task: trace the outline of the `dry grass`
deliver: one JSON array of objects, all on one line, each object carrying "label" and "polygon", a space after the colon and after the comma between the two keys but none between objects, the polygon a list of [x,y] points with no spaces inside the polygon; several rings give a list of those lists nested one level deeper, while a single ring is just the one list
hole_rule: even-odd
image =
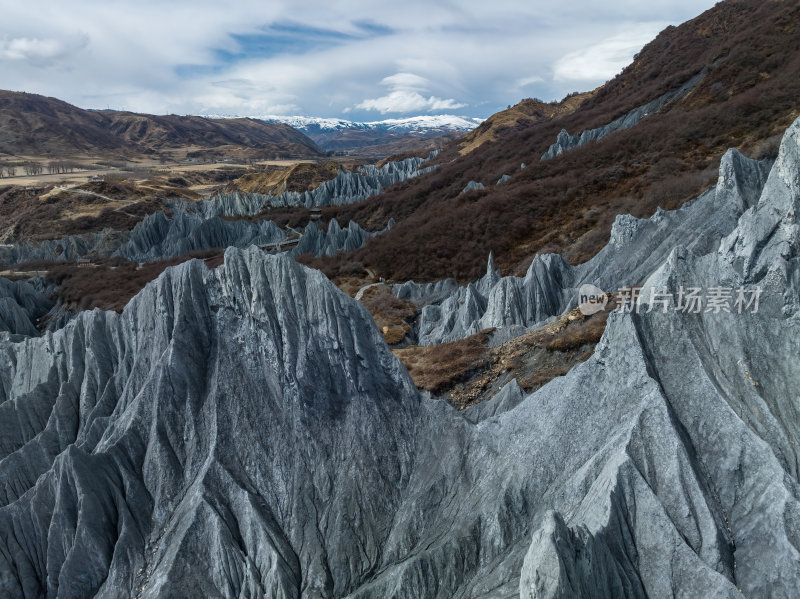
[{"label": "dry grass", "polygon": [[569,114],[577,110],[582,102],[592,96],[595,92],[585,92],[568,96],[560,102],[548,103],[532,99],[526,99],[506,110],[494,114],[475,129],[464,136],[458,145],[460,155],[466,155],[485,143],[494,141],[500,137],[504,129],[524,128],[545,121]]},{"label": "dry grass", "polygon": [[416,307],[412,302],[396,298],[388,287],[376,286],[366,290],[360,301],[371,314],[388,344],[392,345],[402,342],[411,329],[411,324],[417,313]]},{"label": "dry grass", "polygon": [[583,346],[596,344],[601,338],[605,329],[606,321],[601,318],[581,318],[568,323],[572,326],[567,326],[557,331],[551,340],[547,343],[546,348],[551,351],[565,352],[577,349]]},{"label": "dry grass", "polygon": [[488,347],[488,330],[463,340],[431,346],[413,346],[393,351],[407,367],[417,387],[445,397],[451,404],[462,409],[487,399],[494,390],[515,377],[525,392],[533,392],[557,377],[566,375],[572,368],[588,359],[592,354],[605,329],[607,318],[612,306],[607,311],[587,317],[581,314],[577,309],[549,324],[531,331],[494,348]]},{"label": "dry grass", "polygon": [[165,202],[168,198],[181,197],[194,200],[198,197],[194,192],[174,186],[165,181],[147,181],[142,184],[127,180],[107,180],[102,182],[82,184],[65,190],[55,187],[28,189],[16,186],[0,190],[0,242],[38,241],[94,232],[107,228],[118,230],[130,230],[146,216],[156,211],[165,209]]},{"label": "dry grass", "polygon": [[452,388],[456,383],[470,376],[477,370],[484,368],[488,363],[488,340],[491,328],[462,340],[430,346],[412,346],[407,348],[394,350],[395,355],[404,363],[417,387],[435,393],[440,393]]},{"label": "dry grass", "polygon": [[247,173],[229,184],[226,188],[227,193],[237,191],[247,193],[255,193],[277,195],[286,191],[295,191],[299,193],[315,188],[322,183],[335,177],[341,167],[345,166],[352,169],[358,165],[350,164],[344,165],[336,161],[314,162],[309,161],[295,164],[288,167],[273,167],[260,172]]}]

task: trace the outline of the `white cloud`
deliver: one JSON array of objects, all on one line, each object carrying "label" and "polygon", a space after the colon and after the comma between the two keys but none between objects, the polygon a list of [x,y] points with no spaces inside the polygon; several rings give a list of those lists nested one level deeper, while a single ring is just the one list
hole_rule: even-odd
[{"label": "white cloud", "polygon": [[452,99],[444,99],[431,95],[426,97],[421,94],[429,91],[430,82],[427,78],[408,72],[400,72],[383,78],[381,84],[389,87],[393,90],[389,94],[373,99],[365,99],[354,108],[371,111],[378,111],[383,114],[390,113],[403,113],[439,110],[453,110],[465,107],[467,104]]},{"label": "white cloud", "polygon": [[85,38],[73,39],[60,39],[48,38],[42,39],[35,37],[10,37],[6,35],[0,38],[0,59],[15,61],[21,61],[36,65],[48,64],[73,52],[82,48],[86,43]]},{"label": "white cloud", "polygon": [[[214,0],[122,0],[100,3],[93,0],[5,2],[0,27],[0,86],[54,96],[87,108],[116,108],[152,112],[249,114],[290,112],[335,117],[350,108],[350,118],[366,118],[370,112],[480,111],[472,116],[486,116],[526,96],[557,98],[574,89],[594,87],[612,75],[654,34],[651,27],[637,37],[629,33],[653,21],[677,23],[712,6],[715,0],[622,0],[615,2],[584,0],[558,4],[541,0],[466,0],[438,3],[415,0],[377,5],[367,0],[344,0],[334,3],[311,0],[241,0],[227,5]],[[335,31],[327,45],[305,44],[304,32]],[[283,27],[290,44],[271,48],[269,34]],[[370,23],[365,26],[361,16],[370,15]]]},{"label": "white cloud", "polygon": [[665,23],[640,23],[626,28],[625,31],[586,48],[570,53],[559,59],[554,66],[554,78],[558,81],[592,81],[607,80],[613,77],[629,64],[636,53],[660,31],[668,24]]},{"label": "white cloud", "polygon": [[545,81],[543,77],[537,75],[518,79],[515,84],[520,87],[524,87],[535,84],[539,83],[543,83]]},{"label": "white cloud", "polygon": [[433,96],[426,98],[417,92],[409,91],[393,91],[387,95],[373,99],[366,99],[355,107],[364,110],[371,110],[378,111],[383,114],[390,113],[402,113],[439,110],[452,110],[465,107],[466,103],[460,103],[452,99],[443,99]]},{"label": "white cloud", "polygon": [[401,72],[390,76],[385,77],[381,82],[381,84],[389,86],[396,90],[406,90],[410,91],[419,90],[426,90],[430,82],[428,79],[409,72]]}]

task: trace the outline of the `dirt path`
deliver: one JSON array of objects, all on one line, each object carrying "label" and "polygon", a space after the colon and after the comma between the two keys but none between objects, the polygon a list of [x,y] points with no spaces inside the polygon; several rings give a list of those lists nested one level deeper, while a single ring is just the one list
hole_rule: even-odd
[{"label": "dirt path", "polygon": [[116,199],[92,191],[84,190],[72,189],[64,187],[56,187],[59,191],[69,193],[80,195],[88,195],[97,197],[103,199],[107,201],[128,204],[134,204],[139,203],[139,200]]}]

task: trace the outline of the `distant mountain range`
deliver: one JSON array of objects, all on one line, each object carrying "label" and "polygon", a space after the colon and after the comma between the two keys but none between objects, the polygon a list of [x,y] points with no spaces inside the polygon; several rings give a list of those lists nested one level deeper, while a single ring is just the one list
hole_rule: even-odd
[{"label": "distant mountain range", "polygon": [[472,130],[483,122],[482,118],[465,117],[453,115],[423,115],[404,118],[388,119],[370,122],[359,122],[342,119],[301,116],[280,116],[270,115],[253,117],[267,122],[287,124],[306,133],[314,133],[345,130],[350,129],[374,131],[387,131],[399,133],[436,134],[442,134],[458,132],[465,133]]},{"label": "distant mountain range", "polygon": [[217,115],[193,116],[140,114],[131,112],[83,109],[58,99],[29,93],[0,90],[0,160],[12,161],[21,157],[72,158],[76,156],[132,157],[137,156],[165,156],[168,160],[243,158],[272,159],[295,158],[317,158],[326,153],[357,155],[361,158],[378,160],[394,154],[416,153],[441,147],[477,127],[484,119],[447,115],[428,115],[371,122],[356,122],[340,119],[293,116],[275,116],[237,117]]},{"label": "distant mountain range", "polygon": [[0,156],[50,156],[62,158],[77,155],[150,155],[188,153],[201,157],[307,158],[320,156],[321,152],[314,142],[298,130],[287,125],[246,118],[211,119],[197,116],[151,115],[128,112],[86,110],[57,99],[34,94],[0,90]]},{"label": "distant mountain range", "polygon": [[368,122],[349,121],[344,119],[300,116],[257,115],[249,117],[271,123],[288,125],[300,131],[309,137],[324,150],[335,153],[364,155],[379,158],[389,155],[442,147],[445,143],[463,135],[479,126],[485,119],[452,115],[425,115]]}]

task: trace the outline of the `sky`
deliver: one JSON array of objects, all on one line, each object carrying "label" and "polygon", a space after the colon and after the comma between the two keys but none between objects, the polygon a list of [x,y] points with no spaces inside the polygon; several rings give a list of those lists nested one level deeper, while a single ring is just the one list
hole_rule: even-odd
[{"label": "sky", "polygon": [[532,0],[373,1],[247,0],[234,3],[178,0],[36,1],[0,0],[0,88],[53,96],[84,108],[118,109],[157,114],[274,115],[306,115],[366,121],[425,114],[454,114],[484,118],[524,98],[559,99],[570,92],[592,89],[616,75],[644,45],[670,24],[676,25],[714,6],[713,0],[574,0],[567,2]]}]

